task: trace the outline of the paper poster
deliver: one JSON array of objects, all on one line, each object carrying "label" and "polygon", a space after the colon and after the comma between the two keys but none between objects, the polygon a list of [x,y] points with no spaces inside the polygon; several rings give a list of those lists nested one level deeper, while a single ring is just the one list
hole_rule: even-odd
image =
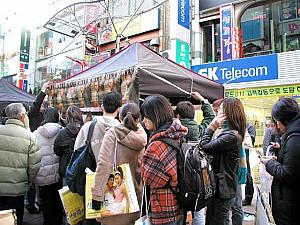
[{"label": "paper poster", "polygon": [[86,174],[86,191],[85,195],[86,199],[86,218],[89,219],[104,217],[107,217],[115,215],[119,215],[128,213],[139,212],[139,206],[134,186],[130,169],[129,164],[123,164],[118,166],[116,171],[112,171],[107,182],[106,187],[103,206],[100,210],[92,210],[92,196],[91,189],[94,183],[95,173],[93,172]]}]

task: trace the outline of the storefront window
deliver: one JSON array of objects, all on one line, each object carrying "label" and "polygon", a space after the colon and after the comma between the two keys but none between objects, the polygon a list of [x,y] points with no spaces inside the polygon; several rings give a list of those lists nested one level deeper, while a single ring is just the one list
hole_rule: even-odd
[{"label": "storefront window", "polygon": [[241,27],[243,35],[243,52],[245,57],[268,54],[279,52],[293,51],[300,49],[300,0],[282,0],[253,7],[246,10],[241,18]]},{"label": "storefront window", "polygon": [[203,62],[213,62],[220,61],[221,59],[220,40],[220,25],[219,21],[215,20],[208,24],[201,25],[202,28],[203,26],[203,52],[202,59],[203,57]]}]

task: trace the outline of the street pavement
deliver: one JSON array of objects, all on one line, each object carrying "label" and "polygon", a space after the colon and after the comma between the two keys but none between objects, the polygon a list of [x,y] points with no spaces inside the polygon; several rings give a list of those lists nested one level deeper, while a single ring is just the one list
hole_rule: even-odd
[{"label": "street pavement", "polygon": [[[30,214],[25,208],[24,212],[24,216],[23,225],[42,225],[43,223],[43,215],[42,213],[36,214]],[[243,207],[244,213],[245,213],[244,218],[243,225],[254,225],[255,216],[255,201],[253,200],[251,206],[247,206]],[[190,222],[189,224],[191,224]]]}]

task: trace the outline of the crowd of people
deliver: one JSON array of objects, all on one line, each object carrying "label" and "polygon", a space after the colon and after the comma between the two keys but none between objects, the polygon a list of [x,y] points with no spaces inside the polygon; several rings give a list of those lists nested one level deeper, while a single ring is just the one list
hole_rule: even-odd
[{"label": "crowd of people", "polygon": [[[168,99],[161,95],[148,96],[140,106],[131,102],[122,104],[122,95],[116,92],[109,92],[104,95],[101,104],[103,115],[94,118],[90,114],[85,121],[79,107],[72,105],[63,113],[54,108],[48,106],[44,100],[49,83],[45,83],[32,106],[22,103],[11,103],[5,109],[6,117],[1,119],[0,132],[0,210],[16,209],[17,225],[22,225],[24,208],[31,213],[43,213],[44,225],[63,225],[64,212],[58,190],[66,185],[66,170],[74,151],[85,144],[92,121],[96,123],[91,139],[91,148],[96,160],[95,182],[90,191],[92,195],[92,208],[98,210],[106,203],[109,217],[103,217],[96,220],[84,220],[82,224],[126,225],[133,224],[140,216],[139,212],[129,213],[127,202],[129,197],[123,180],[124,176],[121,166],[112,174],[114,164],[119,165],[127,162],[130,167],[138,202],[142,201],[142,189],[145,184],[150,201],[150,220],[153,225],[185,225],[186,214],[174,192],[178,185],[176,149],[159,139],[164,137],[180,142],[196,142],[210,158],[216,181],[216,194],[205,202],[206,207],[193,213],[193,225],[227,225],[231,220],[233,225],[243,225],[243,211],[242,206],[251,204],[254,190],[249,162],[249,154],[255,143],[255,129],[247,120],[242,102],[238,98],[228,97],[216,101],[211,105],[198,91],[190,94],[199,104],[203,113],[203,119],[200,124],[195,121],[195,106],[189,101],[179,102],[174,111]],[[260,158],[267,171],[273,176],[272,191],[272,206],[273,216],[277,225],[290,224],[297,224],[297,214],[300,209],[300,192],[297,186],[300,176],[300,171],[297,162],[300,158],[300,110],[296,101],[291,98],[280,98],[272,108],[272,120],[268,121],[264,139],[264,156]],[[241,160],[244,156],[248,173],[244,200],[242,200],[242,192],[237,173]]]}]

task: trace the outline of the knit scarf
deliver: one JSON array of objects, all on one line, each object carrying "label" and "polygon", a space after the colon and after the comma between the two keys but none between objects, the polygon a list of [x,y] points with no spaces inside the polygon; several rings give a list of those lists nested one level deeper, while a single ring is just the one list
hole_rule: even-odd
[{"label": "knit scarf", "polygon": [[[243,142],[242,145],[242,147],[240,151],[239,158],[239,163],[237,172],[238,184],[246,184],[247,176],[247,169],[246,154]],[[227,121],[225,120],[223,123],[223,127],[222,127],[224,131],[229,129]]]}]

